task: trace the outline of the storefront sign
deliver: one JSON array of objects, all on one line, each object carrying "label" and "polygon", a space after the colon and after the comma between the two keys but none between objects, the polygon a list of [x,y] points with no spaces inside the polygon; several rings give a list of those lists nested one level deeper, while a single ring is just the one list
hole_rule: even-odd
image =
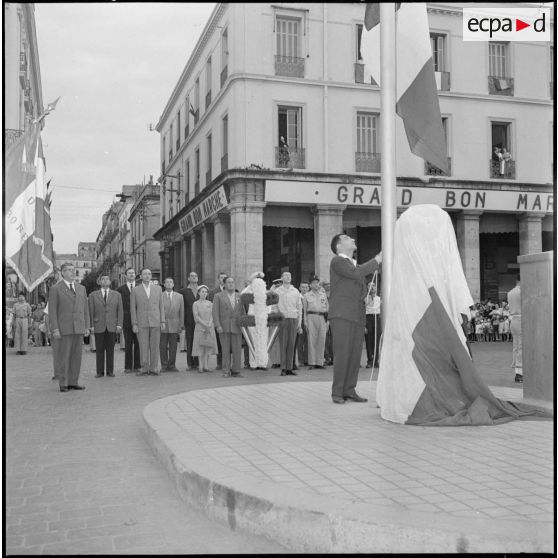
[{"label": "storefront sign", "polygon": [[[407,187],[397,186],[397,207],[402,208],[420,204],[434,204],[446,209],[509,212],[534,212],[549,213],[553,212],[553,194],[541,192],[524,192],[500,190],[487,190],[417,187]],[[265,202],[296,204],[341,204],[349,206],[381,207],[381,187],[377,185],[364,185],[291,181],[267,180],[265,191]]]},{"label": "storefront sign", "polygon": [[179,221],[179,226],[182,234],[185,234],[203,222],[208,218],[225,208],[228,204],[223,185],[221,186],[203,201],[197,205],[181,219]]}]

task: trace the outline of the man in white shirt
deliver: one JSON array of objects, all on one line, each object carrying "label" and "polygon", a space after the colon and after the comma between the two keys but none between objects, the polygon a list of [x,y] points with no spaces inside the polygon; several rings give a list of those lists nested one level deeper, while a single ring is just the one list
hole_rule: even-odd
[{"label": "man in white shirt", "polygon": [[278,310],[284,315],[284,319],[281,323],[279,336],[281,355],[281,376],[290,375],[297,375],[293,368],[295,338],[297,334],[302,332],[301,321],[302,323],[302,298],[299,291],[291,283],[291,273],[286,271],[282,274],[281,278],[283,282],[275,291],[279,297]]}]

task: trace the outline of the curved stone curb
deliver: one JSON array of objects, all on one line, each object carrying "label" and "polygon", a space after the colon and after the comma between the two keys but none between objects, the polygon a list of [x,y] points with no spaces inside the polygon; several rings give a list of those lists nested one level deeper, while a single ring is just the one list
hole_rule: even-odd
[{"label": "curved stone curb", "polygon": [[181,394],[151,402],[143,411],[144,428],[148,442],[156,456],[168,471],[183,499],[212,518],[228,524],[232,530],[243,529],[275,540],[298,553],[381,553],[454,553],[553,552],[553,525],[539,522],[512,520],[489,520],[413,511],[400,506],[377,506],[344,498],[329,497],[254,478],[247,474],[229,469],[209,455],[185,430],[170,419],[166,411],[167,406],[185,395]]}]

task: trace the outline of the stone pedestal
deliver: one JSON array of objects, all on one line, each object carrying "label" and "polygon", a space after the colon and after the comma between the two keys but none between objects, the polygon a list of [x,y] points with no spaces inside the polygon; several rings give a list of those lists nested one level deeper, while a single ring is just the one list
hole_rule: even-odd
[{"label": "stone pedestal", "polygon": [[215,273],[214,244],[214,234],[213,225],[209,223],[204,223],[201,228],[201,243],[202,247],[201,251],[202,257],[202,264],[201,277],[200,281],[207,285],[210,289],[214,288],[216,280]]},{"label": "stone pedestal", "polygon": [[221,272],[227,273],[227,275],[231,274],[231,233],[230,218],[228,214],[219,214],[213,218],[214,238],[214,265],[215,275]]},{"label": "stone pedestal", "polygon": [[555,373],[553,359],[554,337],[553,316],[554,303],[553,292],[553,277],[554,253],[551,251],[517,257],[520,265],[521,304],[522,310],[521,320],[522,330],[522,355],[524,379],[523,390],[525,399],[529,401],[541,401],[552,404],[554,391],[554,379]]},{"label": "stone pedestal", "polygon": [[519,251],[520,255],[534,254],[542,252],[542,215],[537,213],[525,213],[519,217]]},{"label": "stone pedestal", "polygon": [[263,200],[263,181],[255,180],[242,180],[230,184],[230,201],[229,205],[230,215],[231,261],[231,273],[240,291],[244,287],[245,280],[254,272],[263,270],[263,210],[266,204]]},{"label": "stone pedestal", "polygon": [[464,210],[457,216],[456,223],[456,237],[464,272],[473,300],[476,302],[480,300],[480,261],[479,238],[479,220],[482,212],[478,211],[468,211]]},{"label": "stone pedestal", "polygon": [[343,232],[343,214],[346,208],[344,205],[335,205],[317,204],[314,209],[314,247],[315,271],[322,282],[329,282],[329,270],[330,262],[334,254],[331,250],[331,240],[335,235]]}]

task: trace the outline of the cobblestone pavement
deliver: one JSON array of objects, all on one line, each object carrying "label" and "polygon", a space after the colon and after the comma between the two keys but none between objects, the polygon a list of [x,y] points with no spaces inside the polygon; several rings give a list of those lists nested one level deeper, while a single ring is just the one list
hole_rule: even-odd
[{"label": "cobblestone pavement", "polygon": [[[7,350],[5,365],[6,415],[6,535],[5,546],[7,554],[52,554],[119,553],[178,554],[271,553],[286,552],[285,548],[264,538],[231,531],[227,526],[212,522],[182,503],[170,479],[151,453],[142,434],[141,411],[153,400],[187,391],[213,387],[273,382],[286,383],[314,380],[331,380],[331,371],[301,371],[298,377],[280,378],[277,370],[262,372],[245,371],[243,379],[222,378],[219,372],[200,374],[190,372],[166,373],[159,377],[139,377],[122,374],[123,352],[116,350],[116,378],[94,378],[94,355],[85,348],[80,382],[88,388],[83,392],[59,393],[57,382],[51,381],[52,359],[50,348],[31,348],[27,356],[16,356],[12,348]],[[511,359],[511,344],[479,343],[472,346],[479,369],[485,368],[490,384],[514,387],[509,363]],[[185,369],[185,353],[179,353],[179,369]],[[361,370],[361,380],[369,379],[371,370]]]}]

